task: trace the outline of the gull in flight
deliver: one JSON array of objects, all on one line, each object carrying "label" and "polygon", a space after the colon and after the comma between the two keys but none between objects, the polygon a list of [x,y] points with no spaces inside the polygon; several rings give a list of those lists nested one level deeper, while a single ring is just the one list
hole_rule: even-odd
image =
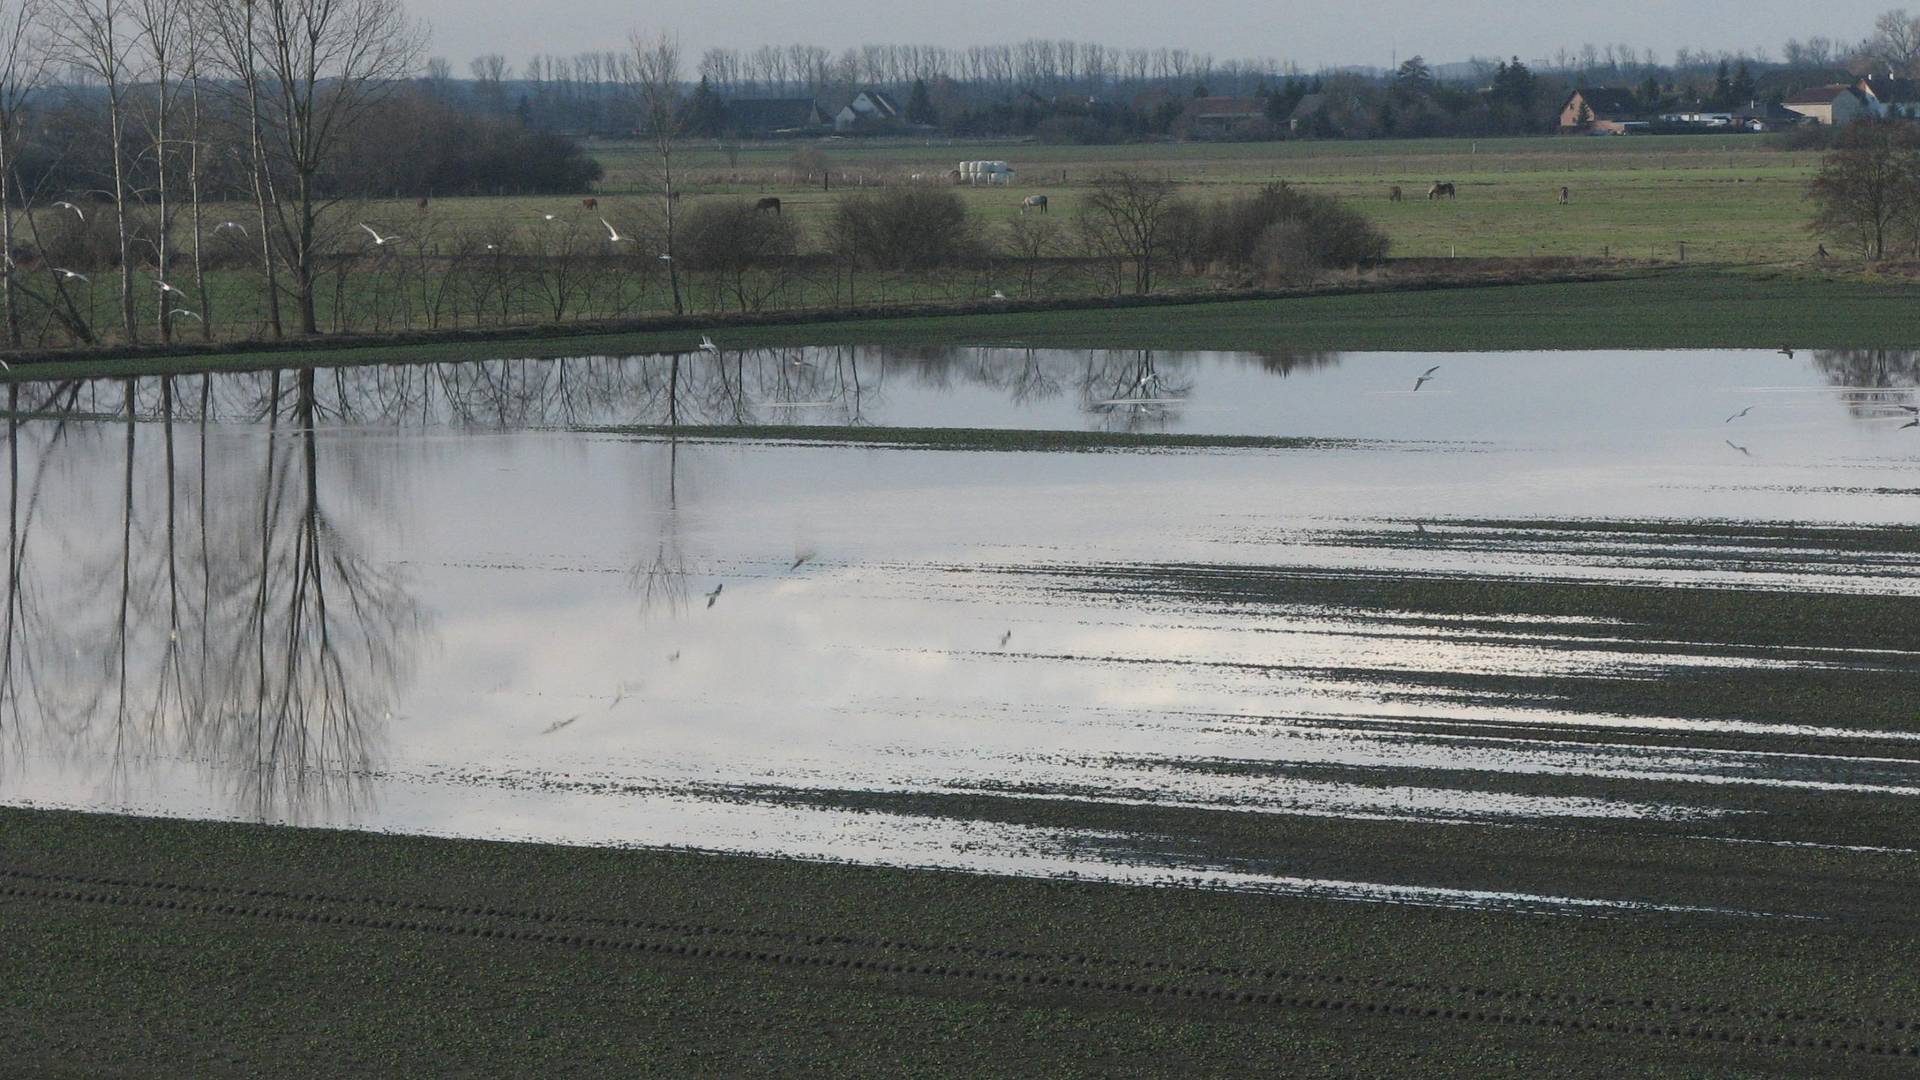
[{"label": "gull in flight", "polygon": [[706,595],[708,609],[713,607],[722,591],[724,587],[723,583],[717,583],[715,589]]},{"label": "gull in flight", "polygon": [[626,241],[631,239],[631,237],[621,235],[614,226],[603,217],[600,220],[609,233],[609,242],[617,243]]},{"label": "gull in flight", "polygon": [[64,201],[58,201],[52,204],[54,207],[69,210],[75,213],[84,223],[86,216],[82,210],[74,204]]},{"label": "gull in flight", "polygon": [[666,658],[670,662],[676,662],[680,659],[681,653],[678,649]]},{"label": "gull in flight", "polygon": [[196,321],[203,321],[198,314],[190,310],[183,308],[177,308],[168,313],[174,317],[185,317],[190,318]]},{"label": "gull in flight", "polygon": [[1755,406],[1750,405],[1729,417],[1724,423],[1730,423],[1734,420],[1744,417],[1750,413]]},{"label": "gull in flight", "polygon": [[1008,299],[1001,290],[995,289],[991,294],[990,299],[996,301],[1005,301]]},{"label": "gull in flight", "polygon": [[711,339],[710,335],[703,335],[698,348],[700,352],[716,354],[719,352],[718,346]]},{"label": "gull in flight", "polygon": [[171,294],[185,296],[184,292],[171,284],[156,278],[156,285],[163,294]]},{"label": "gull in flight", "polygon": [[580,719],[580,714],[575,714],[569,718],[556,722],[541,732],[542,735],[551,734],[560,730]]},{"label": "gull in flight", "polygon": [[1432,380],[1436,372],[1440,369],[1440,365],[1436,365],[1426,370],[1422,375],[1417,378],[1414,390],[1415,392],[1419,391],[1425,382]]},{"label": "gull in flight", "polygon": [[76,280],[90,283],[90,279],[84,275],[69,269],[59,268],[55,268],[53,272],[65,280]]},{"label": "gull in flight", "polygon": [[814,553],[810,551],[800,554],[789,568],[790,572],[797,569],[814,558]]},{"label": "gull in flight", "polygon": [[1920,427],[1920,406],[1900,404],[1895,407],[1910,415],[1914,415],[1915,419],[1905,424],[1901,425],[1901,431],[1909,428]]},{"label": "gull in flight", "polygon": [[999,646],[1002,650],[1006,647],[1010,641],[1013,632],[1009,629],[1003,633]]},{"label": "gull in flight", "polygon": [[360,227],[370,235],[377,246],[383,246],[401,239],[398,235],[387,236],[383,236],[365,223],[361,223]]},{"label": "gull in flight", "polygon": [[657,257],[659,261],[669,262],[673,261],[673,257],[670,254],[662,253]]},{"label": "gull in flight", "polygon": [[1729,440],[1726,440],[1726,444],[1746,456],[1751,457],[1751,453],[1748,448],[1733,443]]},{"label": "gull in flight", "polygon": [[244,225],[234,221],[225,221],[216,226],[214,230],[216,234],[227,229],[235,229],[239,231],[244,235],[249,235]]}]

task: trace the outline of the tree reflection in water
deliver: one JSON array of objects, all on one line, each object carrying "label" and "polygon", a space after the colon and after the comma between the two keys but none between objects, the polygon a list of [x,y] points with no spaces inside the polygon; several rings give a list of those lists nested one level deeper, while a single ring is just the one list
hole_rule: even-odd
[{"label": "tree reflection in water", "polygon": [[1920,398],[1920,352],[1891,350],[1836,350],[1814,352],[1813,363],[1832,386],[1855,389],[1860,392],[1840,395],[1852,416],[1865,420],[1882,420],[1897,417],[1913,418],[1906,407],[1915,405]]},{"label": "tree reflection in water", "polygon": [[[182,406],[179,378],[122,380],[118,415],[110,426],[76,423],[102,412],[98,386],[10,385],[7,611],[0,660],[0,714],[14,758],[37,754],[97,779],[113,802],[137,806],[144,771],[188,764],[214,772],[236,811],[256,818],[294,820],[350,809],[361,799],[394,706],[429,628],[402,575],[370,560],[327,508],[318,442],[324,407],[314,371],[240,379],[197,377],[195,404]],[[224,406],[265,421],[253,456],[214,454],[204,419]],[[90,486],[110,429],[121,449],[111,517]],[[184,417],[199,429],[185,456],[175,423]],[[87,529],[104,518],[116,524],[109,544]]]}]

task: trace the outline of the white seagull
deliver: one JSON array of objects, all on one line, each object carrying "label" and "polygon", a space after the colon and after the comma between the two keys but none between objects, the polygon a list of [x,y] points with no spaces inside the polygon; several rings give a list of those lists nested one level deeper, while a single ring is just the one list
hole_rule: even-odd
[{"label": "white seagull", "polygon": [[54,207],[69,210],[75,213],[84,223],[86,216],[82,210],[77,206],[69,202],[63,201],[57,201],[52,204]]},{"label": "white seagull", "polygon": [[540,216],[542,220],[550,222],[558,219],[559,215],[552,213],[546,213],[542,212]]},{"label": "white seagull", "polygon": [[719,352],[718,346],[712,341],[710,335],[703,335],[698,348],[700,352],[716,354]]},{"label": "white seagull", "polygon": [[384,246],[392,242],[398,241],[403,238],[396,235],[392,236],[383,236],[365,223],[361,223],[360,227],[370,235],[377,246]]},{"label": "white seagull", "polygon": [[991,295],[990,299],[996,301],[1005,301],[1008,299],[1001,290],[995,289]]},{"label": "white seagull", "polygon": [[69,269],[60,268],[56,268],[52,271],[65,280],[76,280],[90,283],[90,279],[84,275]]},{"label": "white seagull", "polygon": [[706,595],[708,608],[713,607],[722,591],[724,587],[723,583],[718,583],[713,591]]},{"label": "white seagull", "polygon": [[156,278],[156,285],[163,294],[172,294],[184,296],[184,292],[171,284]]},{"label": "white seagull", "polygon": [[228,229],[235,229],[239,231],[244,235],[250,235],[243,225],[234,221],[225,221],[216,226],[214,230],[215,234]]},{"label": "white seagull", "polygon": [[1726,440],[1726,444],[1746,456],[1751,457],[1751,453],[1749,449],[1743,446],[1733,444],[1730,440]]},{"label": "white seagull", "polygon": [[1755,406],[1750,405],[1729,417],[1724,423],[1730,423],[1734,420],[1744,417],[1750,413]]},{"label": "white seagull", "polygon": [[169,314],[175,317],[185,317],[190,318],[196,321],[203,321],[197,313],[187,309],[181,308],[173,309]]},{"label": "white seagull", "polygon": [[1440,369],[1440,365],[1436,365],[1426,370],[1422,375],[1417,378],[1414,390],[1415,392],[1419,391],[1425,382],[1432,380],[1436,372]]},{"label": "white seagull", "polygon": [[609,233],[609,241],[615,243],[627,241],[631,239],[631,237],[621,235],[614,226],[603,217],[600,220]]}]

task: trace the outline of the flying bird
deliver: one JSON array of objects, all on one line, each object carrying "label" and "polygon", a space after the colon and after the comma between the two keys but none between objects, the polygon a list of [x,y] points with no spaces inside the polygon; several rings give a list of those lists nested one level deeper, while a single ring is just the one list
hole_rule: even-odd
[{"label": "flying bird", "polygon": [[1750,413],[1755,406],[1749,405],[1738,412],[1728,417],[1725,423],[1730,423],[1734,420],[1744,417]]},{"label": "flying bird", "polygon": [[234,221],[225,221],[217,225],[214,230],[216,234],[227,229],[235,229],[239,231],[244,235],[249,235],[244,225]]},{"label": "flying bird", "polygon": [[663,253],[657,256],[659,261],[669,262],[673,261],[673,257],[669,254]]},{"label": "flying bird", "polygon": [[156,279],[156,285],[163,294],[172,294],[184,296],[184,292],[176,287],[160,279]]},{"label": "flying bird", "polygon": [[190,310],[183,308],[178,308],[169,312],[170,316],[177,317],[184,317],[192,319],[196,321],[203,321],[198,314]]},{"label": "flying bird", "polygon": [[1912,428],[1920,427],[1920,419],[1916,419],[1905,424],[1901,425],[1901,430]]},{"label": "flying bird", "polygon": [[681,651],[677,650],[671,654],[666,658],[670,662],[676,662],[680,659]]},{"label": "flying bird", "polygon": [[1733,444],[1730,440],[1726,440],[1726,444],[1746,456],[1751,457],[1751,453],[1749,449],[1743,446]]},{"label": "flying bird", "polygon": [[52,271],[64,280],[76,280],[90,283],[90,279],[84,275],[69,269],[60,268],[56,268]]},{"label": "flying bird", "polygon": [[814,558],[814,553],[810,551],[800,554],[791,565],[789,568],[790,572],[797,569]]},{"label": "flying bird", "polygon": [[715,589],[706,595],[708,609],[713,607],[722,591],[724,587],[723,583],[717,583]]},{"label": "flying bird", "polygon": [[700,352],[717,354],[719,350],[717,346],[711,339],[710,335],[703,335],[698,348]]},{"label": "flying bird", "polygon": [[1002,650],[1006,647],[1010,641],[1013,632],[1009,629],[1003,633],[999,646]]},{"label": "flying bird", "polygon": [[1008,299],[1001,290],[996,289],[991,294],[990,299],[996,301],[1005,301]]},{"label": "flying bird", "polygon": [[626,241],[631,239],[631,237],[621,235],[614,226],[603,217],[600,220],[609,233],[609,242],[617,243]]},{"label": "flying bird", "polygon": [[367,224],[361,222],[360,227],[370,235],[378,247],[403,239],[398,235],[383,236]]},{"label": "flying bird", "polygon": [[580,719],[580,714],[576,714],[568,718],[557,722],[545,729],[540,733],[543,735],[551,734],[560,730]]},{"label": "flying bird", "polygon": [[1418,377],[1414,389],[1415,392],[1419,391],[1425,382],[1432,380],[1436,372],[1440,369],[1440,365],[1435,365]]},{"label": "flying bird", "polygon": [[69,202],[63,201],[56,201],[53,205],[54,207],[69,210],[75,213],[83,222],[87,220],[83,211],[77,206]]}]

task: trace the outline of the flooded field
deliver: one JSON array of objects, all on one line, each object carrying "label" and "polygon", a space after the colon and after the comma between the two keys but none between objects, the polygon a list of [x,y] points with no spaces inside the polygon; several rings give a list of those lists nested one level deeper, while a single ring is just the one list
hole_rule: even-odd
[{"label": "flooded field", "polygon": [[[1920,861],[1920,531],[1920,358],[1906,353],[1203,354],[813,349],[697,357],[598,358],[10,385],[8,575],[0,675],[0,802],[599,845],[642,845],[1527,911],[1907,919]],[[1275,446],[1087,442],[1078,453],[889,446],[901,427],[1273,437]],[[754,437],[753,424],[854,429],[826,441]]]}]

